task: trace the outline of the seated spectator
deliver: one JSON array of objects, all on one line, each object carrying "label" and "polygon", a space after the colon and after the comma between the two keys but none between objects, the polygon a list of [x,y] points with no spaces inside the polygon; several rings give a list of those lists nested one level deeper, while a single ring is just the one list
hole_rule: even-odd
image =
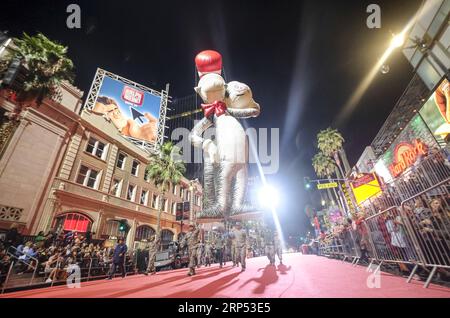
[{"label": "seated spectator", "polygon": [[35,239],[35,243],[38,248],[44,246],[45,240],[44,232],[42,231],[40,231],[37,235]]}]

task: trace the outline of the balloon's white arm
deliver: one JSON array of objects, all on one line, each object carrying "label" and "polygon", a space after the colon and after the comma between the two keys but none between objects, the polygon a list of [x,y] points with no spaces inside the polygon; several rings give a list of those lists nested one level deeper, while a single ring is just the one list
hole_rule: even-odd
[{"label": "balloon's white arm", "polygon": [[202,136],[204,132],[205,131],[214,124],[213,123],[210,119],[204,117],[194,126],[189,136],[189,138],[194,147],[202,148],[204,144],[204,142],[208,141],[209,139],[205,140]]},{"label": "balloon's white arm", "polygon": [[236,118],[246,118],[255,117],[259,116],[260,112],[260,108],[259,105],[255,108],[248,108],[242,109],[232,108],[228,107],[227,110],[229,114]]}]

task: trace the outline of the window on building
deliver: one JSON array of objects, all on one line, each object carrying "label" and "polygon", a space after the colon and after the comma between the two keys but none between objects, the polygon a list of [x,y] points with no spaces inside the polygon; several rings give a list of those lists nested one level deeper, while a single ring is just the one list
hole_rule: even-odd
[{"label": "window on building", "polygon": [[180,192],[180,196],[184,201],[185,192],[185,188],[183,187],[181,187]]},{"label": "window on building", "polygon": [[163,250],[167,249],[169,245],[173,240],[174,233],[169,230],[165,229],[161,231],[161,246],[162,250]]},{"label": "window on building", "polygon": [[174,184],[172,188],[172,192],[175,196],[177,192],[177,186],[175,185]]},{"label": "window on building", "polygon": [[75,231],[80,233],[84,233],[91,229],[92,221],[87,217],[81,214],[77,213],[66,213],[57,217],[55,223],[53,227],[59,231],[63,230],[64,231]]},{"label": "window on building", "polygon": [[137,186],[135,185],[129,184],[127,192],[127,200],[134,201],[135,201]]},{"label": "window on building", "polygon": [[155,230],[151,227],[147,225],[142,225],[138,227],[137,226],[136,232],[135,241],[144,241],[148,240],[155,234]]},{"label": "window on building", "polygon": [[126,155],[123,153],[119,153],[116,165],[117,168],[118,166],[118,168],[123,170],[125,167]]},{"label": "window on building", "polygon": [[140,198],[140,204],[145,205],[147,205],[148,199],[148,195],[149,191],[147,190],[142,190]]},{"label": "window on building", "polygon": [[112,184],[110,194],[111,194],[117,197],[120,197],[122,188],[122,183],[123,183],[121,179],[118,179],[114,178]]},{"label": "window on building", "polygon": [[121,235],[119,228],[120,223],[118,221],[114,220],[108,220],[106,224],[106,228],[104,234],[104,235],[116,237],[120,237]]},{"label": "window on building", "polygon": [[98,140],[92,137],[88,139],[88,143],[85,151],[99,158],[104,160],[106,157],[106,152],[107,154],[106,148],[107,148],[105,144]]},{"label": "window on building", "polygon": [[149,173],[147,169],[145,169],[144,174],[144,180],[148,182],[150,181]]},{"label": "window on building", "polygon": [[98,183],[100,174],[99,171],[97,171],[86,166],[82,165],[81,165],[77,178],[76,182],[83,185],[91,188],[96,189],[98,188]]},{"label": "window on building", "polygon": [[153,194],[152,199],[152,208],[156,209],[158,208],[157,204],[158,202],[158,196],[155,194]]},{"label": "window on building", "polygon": [[167,212],[167,199],[163,198],[162,200],[162,204],[161,208],[162,206],[162,211]]},{"label": "window on building", "polygon": [[139,162],[137,160],[133,160],[131,172],[134,176],[138,176],[139,170]]}]

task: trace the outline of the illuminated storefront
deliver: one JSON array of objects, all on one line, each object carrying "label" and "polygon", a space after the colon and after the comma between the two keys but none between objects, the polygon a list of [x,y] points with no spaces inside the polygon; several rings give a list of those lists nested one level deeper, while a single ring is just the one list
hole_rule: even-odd
[{"label": "illuminated storefront", "polygon": [[427,156],[430,149],[439,147],[439,145],[427,126],[422,117],[419,114],[414,116],[411,122],[404,128],[402,132],[376,163],[375,168],[376,173],[383,178],[383,182],[389,182],[407,172],[417,164],[426,156]]}]

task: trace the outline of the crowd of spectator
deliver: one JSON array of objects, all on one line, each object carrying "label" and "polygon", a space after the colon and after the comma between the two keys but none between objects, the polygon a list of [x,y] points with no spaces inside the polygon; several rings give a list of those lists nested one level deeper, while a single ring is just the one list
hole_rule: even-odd
[{"label": "crowd of spectator", "polygon": [[[89,232],[81,235],[74,231],[64,232],[58,234],[53,231],[49,231],[46,235],[42,231],[32,240],[28,240],[17,231],[17,227],[13,225],[6,235],[4,240],[0,240],[0,282],[3,283],[10,268],[11,262],[14,261],[14,265],[13,270],[16,275],[22,275],[28,273],[33,273],[47,283],[64,280],[77,268],[81,271],[82,277],[89,275],[91,277],[107,275],[110,269],[114,251],[114,247],[106,247],[103,242],[92,242],[92,233]],[[125,263],[130,267],[131,260],[128,254]]]}]

